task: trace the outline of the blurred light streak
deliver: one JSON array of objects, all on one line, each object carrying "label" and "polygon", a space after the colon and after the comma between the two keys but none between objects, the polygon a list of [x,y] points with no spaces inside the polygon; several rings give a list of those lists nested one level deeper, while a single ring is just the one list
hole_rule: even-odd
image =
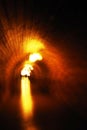
[{"label": "blurred light streak", "polygon": [[30,85],[30,79],[29,81],[28,77],[22,77],[21,80],[21,103],[23,111],[24,117],[31,116],[32,116],[33,110],[33,103],[31,94]]}]

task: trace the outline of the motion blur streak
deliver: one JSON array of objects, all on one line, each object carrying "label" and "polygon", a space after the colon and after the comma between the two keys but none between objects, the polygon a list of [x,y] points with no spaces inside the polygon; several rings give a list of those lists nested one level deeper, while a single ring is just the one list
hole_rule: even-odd
[{"label": "motion blur streak", "polygon": [[[23,76],[27,76],[27,77],[22,77],[21,80],[21,96],[22,106],[24,114],[24,116],[31,115],[32,115],[32,108],[33,110],[32,106],[33,107],[31,95],[30,86],[30,79],[29,81],[28,76],[30,76],[31,70],[33,70],[33,67],[29,64],[25,64],[25,67],[22,69],[21,74]],[[29,60],[30,62],[34,62],[38,60],[42,60],[42,56],[38,53],[35,53],[30,55]]]},{"label": "motion blur streak", "polygon": [[21,100],[22,106],[24,117],[27,117],[27,115],[32,116],[33,106],[32,97],[31,96],[30,83],[30,79],[29,81],[28,77],[22,77],[21,80]]}]

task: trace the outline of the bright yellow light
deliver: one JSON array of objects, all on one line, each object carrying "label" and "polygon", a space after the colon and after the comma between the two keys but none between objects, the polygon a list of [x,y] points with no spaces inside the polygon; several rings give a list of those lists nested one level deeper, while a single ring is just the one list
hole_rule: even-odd
[{"label": "bright yellow light", "polygon": [[34,62],[38,60],[42,60],[42,56],[38,53],[34,53],[30,55],[29,60],[30,62]]},{"label": "bright yellow light", "polygon": [[38,40],[40,39],[27,39],[25,40],[23,45],[25,46],[23,47],[25,52],[28,53],[28,52],[33,53],[37,52],[45,48],[44,47],[44,46],[41,41]]},{"label": "bright yellow light", "polygon": [[28,77],[22,77],[21,80],[21,100],[23,112],[25,117],[29,115],[31,116],[32,115],[33,107],[32,99],[31,95],[30,84],[30,79],[29,81]]},{"label": "bright yellow light", "polygon": [[31,53],[28,60],[24,63],[23,69],[21,71],[21,77],[22,75],[21,80],[21,99],[22,105],[24,116],[31,115],[32,115],[33,107],[32,99],[31,95],[30,86],[30,79],[29,81],[28,76],[30,76],[30,74],[33,69],[33,67],[32,67],[34,62],[38,60],[42,60],[42,57],[40,53],[36,53],[38,52],[45,47],[43,45],[40,41],[33,39],[29,40],[28,38],[24,43],[24,49],[26,53]]}]

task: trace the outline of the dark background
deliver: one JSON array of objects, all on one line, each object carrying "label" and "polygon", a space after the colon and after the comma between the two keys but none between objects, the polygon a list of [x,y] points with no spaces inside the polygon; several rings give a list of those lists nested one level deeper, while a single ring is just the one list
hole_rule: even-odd
[{"label": "dark background", "polygon": [[45,29],[49,27],[52,30],[48,31],[58,36],[58,35],[54,33],[62,33],[62,35],[66,35],[71,33],[73,35],[77,34],[77,37],[82,37],[86,38],[87,21],[86,18],[86,4],[84,0],[82,1],[75,1],[61,0],[55,1],[57,0],[52,1],[48,0],[41,1],[37,0],[38,1],[32,0],[2,0],[0,5],[3,9],[7,18],[8,19],[14,17],[15,20],[22,15],[24,21],[29,20],[31,20],[33,22],[37,22],[37,25],[40,24],[44,25],[44,23],[46,27]]}]

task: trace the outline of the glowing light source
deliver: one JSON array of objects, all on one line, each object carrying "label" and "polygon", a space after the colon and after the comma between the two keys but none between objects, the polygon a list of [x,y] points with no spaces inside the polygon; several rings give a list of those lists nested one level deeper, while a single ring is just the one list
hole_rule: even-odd
[{"label": "glowing light source", "polygon": [[21,70],[21,75],[24,76],[30,76],[31,70],[33,70],[33,67],[29,64],[25,64],[24,68]]},{"label": "glowing light source", "polygon": [[22,77],[21,80],[21,100],[23,111],[25,117],[29,115],[32,115],[33,106],[31,94],[30,87],[30,79],[29,81],[28,77]]},{"label": "glowing light source", "polygon": [[42,56],[38,53],[34,53],[30,55],[29,60],[30,62],[34,62],[38,60],[42,60]]},{"label": "glowing light source", "polygon": [[36,61],[38,60],[42,60],[42,57],[40,53],[32,53],[34,54],[30,54],[29,60],[26,62],[25,63],[25,64],[22,70],[21,71],[21,76],[30,76],[31,70],[33,70],[33,68],[31,64]]}]

